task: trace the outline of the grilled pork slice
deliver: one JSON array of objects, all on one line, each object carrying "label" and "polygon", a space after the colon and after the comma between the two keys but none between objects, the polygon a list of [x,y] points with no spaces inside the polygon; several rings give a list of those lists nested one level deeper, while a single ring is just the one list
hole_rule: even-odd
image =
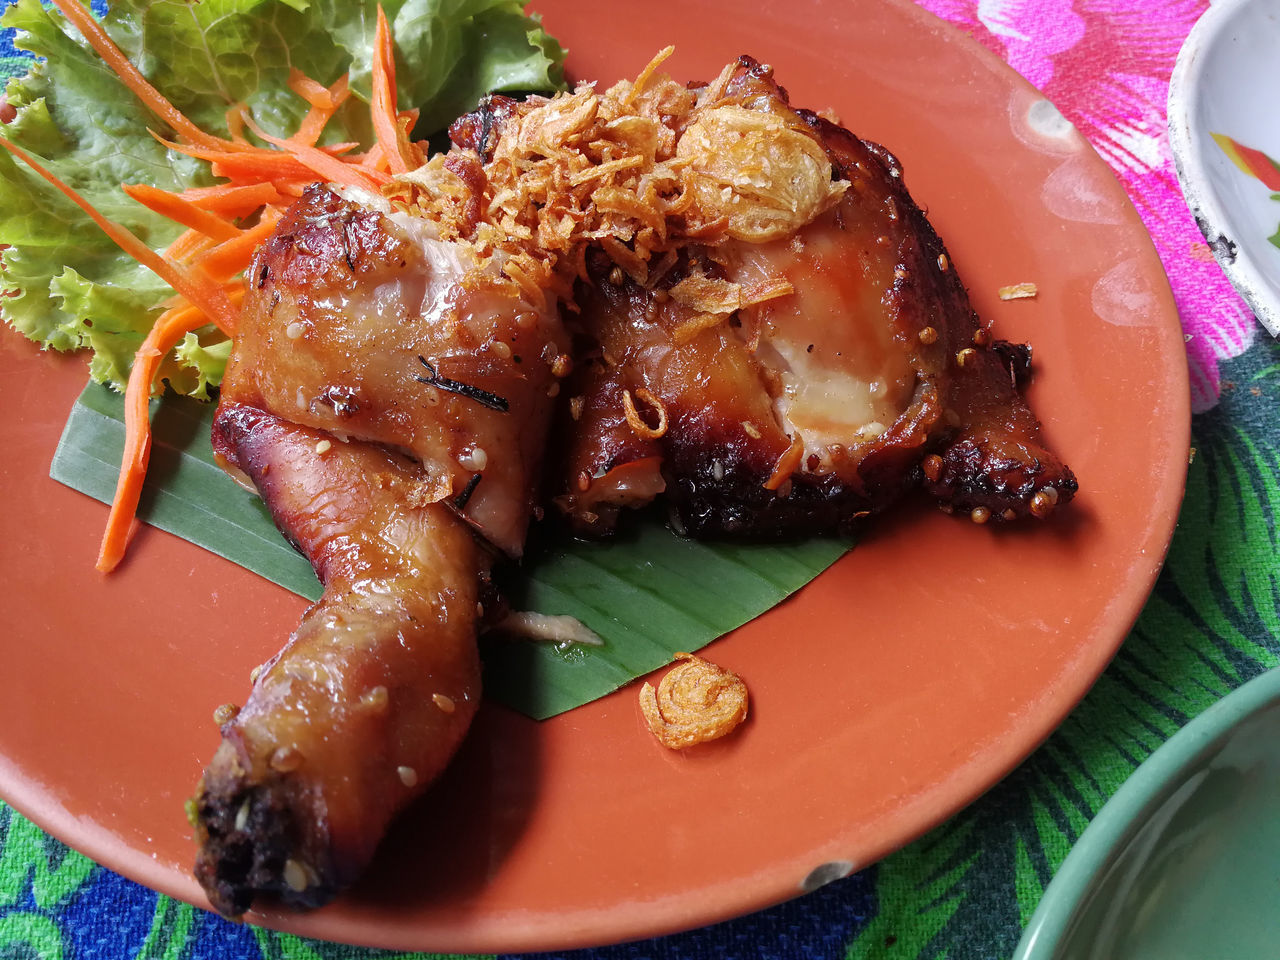
[{"label": "grilled pork slice", "polygon": [[[600,252],[587,258],[588,279],[578,287],[579,331],[590,351],[568,388],[567,453],[559,503],[582,532],[608,532],[621,507],[642,505],[664,490],[684,529],[694,535],[770,537],[843,529],[922,482],[946,509],[961,509],[979,520],[1043,516],[1075,494],[1077,480],[1040,438],[1040,425],[1016,388],[1029,353],[998,341],[978,320],[940,239],[905,189],[900,166],[888,152],[807,111],[793,110],[767,68],[743,57],[728,78],[701,92],[697,106],[682,121],[674,152],[686,161],[693,208],[719,207],[725,227],[708,242],[689,242],[665,257],[665,272],[642,275]],[[835,202],[805,205],[816,181],[840,186]]]},{"label": "grilled pork slice", "polygon": [[322,599],[309,609],[281,652],[258,670],[247,704],[222,726],[222,742],[203,776],[192,812],[200,848],[195,871],[216,910],[237,917],[264,893],[301,908],[321,905],[356,878],[367,864],[391,819],[444,769],[470,724],[480,698],[480,669],[475,640],[477,603],[492,555],[447,505],[420,502],[425,474],[419,464],[369,443],[340,441],[251,407],[223,403],[214,424],[215,450],[229,466],[253,482],[277,522],[312,564],[325,585]]}]

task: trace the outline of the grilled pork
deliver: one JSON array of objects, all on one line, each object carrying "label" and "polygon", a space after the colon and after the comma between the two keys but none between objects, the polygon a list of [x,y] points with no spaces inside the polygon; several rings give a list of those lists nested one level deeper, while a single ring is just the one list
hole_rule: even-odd
[{"label": "grilled pork", "polygon": [[260,492],[279,526],[313,564],[326,589],[279,655],[260,671],[246,706],[229,719],[194,804],[199,876],[216,908],[236,916],[265,894],[305,908],[321,904],[361,873],[390,819],[442,770],[465,732],[480,693],[474,640],[494,556],[520,557],[555,403],[562,406],[552,468],[557,503],[583,532],[608,533],[621,510],[666,495],[685,531],[698,536],[780,537],[846,528],[920,483],[944,505],[982,521],[1046,515],[1076,491],[1073,474],[1042,443],[1039,424],[1019,394],[1030,353],[997,340],[974,314],[944,247],[904,187],[901,168],[889,152],[789,103],[767,68],[744,56],[708,85],[683,86],[656,71],[665,51],[634,82],[523,102],[491,97],[451,128],[455,149],[402,176],[378,196],[313,187],[286,216],[256,258],[215,425],[215,447],[227,469]]},{"label": "grilled pork", "polygon": [[[561,431],[568,436],[557,501],[582,533],[609,532],[621,507],[641,506],[664,491],[684,530],[695,536],[776,537],[845,529],[922,483],[946,510],[960,510],[981,522],[1045,515],[1076,492],[1075,475],[1043,444],[1039,424],[1018,390],[1030,352],[997,340],[976,316],[944,246],[905,188],[901,167],[890,153],[809,112],[792,108],[767,68],[744,56],[682,119],[675,151],[704,207],[723,210],[723,229],[664,250],[666,270],[641,276],[601,250],[590,253],[577,293],[579,335],[586,346],[571,384]],[[840,187],[836,199],[792,220],[788,216],[832,182]],[[489,132],[511,122],[508,108],[487,125]]]}]

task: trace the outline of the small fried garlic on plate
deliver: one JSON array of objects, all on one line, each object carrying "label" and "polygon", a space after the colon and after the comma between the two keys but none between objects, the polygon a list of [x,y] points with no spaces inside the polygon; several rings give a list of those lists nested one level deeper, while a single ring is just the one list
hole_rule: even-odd
[{"label": "small fried garlic on plate", "polygon": [[1039,292],[1036,283],[1024,282],[1002,287],[998,291],[999,298],[1003,300],[1024,299],[1035,298]]},{"label": "small fried garlic on plate", "polygon": [[746,685],[737,675],[715,664],[687,653],[676,653],[677,663],[660,681],[657,690],[648,682],[644,683],[639,694],[640,708],[651,731],[661,744],[671,749],[681,749],[725,736],[745,720],[748,712],[748,693]]}]

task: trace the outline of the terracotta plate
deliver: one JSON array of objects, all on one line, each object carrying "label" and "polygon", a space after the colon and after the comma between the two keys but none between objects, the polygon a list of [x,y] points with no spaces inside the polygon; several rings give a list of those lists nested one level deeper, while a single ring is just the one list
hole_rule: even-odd
[{"label": "terracotta plate", "polygon": [[[980,527],[911,504],[879,527],[849,556],[790,602],[711,647],[711,657],[745,676],[753,690],[753,719],[735,738],[684,756],[665,752],[643,731],[633,689],[540,724],[490,706],[445,781],[403,820],[364,883],[340,903],[310,916],[262,915],[254,920],[314,936],[383,946],[458,951],[511,951],[595,944],[694,927],[763,907],[882,857],[972,801],[1036,746],[1074,705],[1109,660],[1140,609],[1163,560],[1181,496],[1188,448],[1189,410],[1184,350],[1174,305],[1156,255],[1133,209],[1102,161],[1039,94],[975,43],[906,2],[790,0],[745,7],[736,2],[620,2],[594,17],[573,0],[544,0],[545,24],[570,47],[572,74],[610,82],[638,71],[658,48],[675,41],[674,75],[708,79],[742,51],[772,63],[796,104],[833,109],[859,134],[888,144],[904,162],[908,183],[947,242],[980,312],[1006,337],[1033,342],[1039,373],[1030,393],[1052,443],[1077,470],[1083,489],[1069,517],[1012,531]],[[136,539],[128,565],[106,581],[91,568],[105,508],[46,479],[61,424],[83,380],[83,362],[43,356],[8,331],[0,340],[0,423],[6,629],[0,634],[5,680],[0,705],[0,795],[55,835],[129,877],[183,899],[204,902],[187,870],[193,853],[182,807],[216,741],[212,707],[244,698],[249,672],[289,634],[304,602],[221,560],[150,528]],[[1000,302],[997,288],[1026,280],[1039,285],[1035,301]]]}]

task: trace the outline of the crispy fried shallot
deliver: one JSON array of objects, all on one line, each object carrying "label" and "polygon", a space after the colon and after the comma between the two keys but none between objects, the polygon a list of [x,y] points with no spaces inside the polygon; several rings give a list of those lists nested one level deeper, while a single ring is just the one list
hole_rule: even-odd
[{"label": "crispy fried shallot", "polygon": [[[504,275],[535,303],[549,291],[567,297],[574,279],[586,279],[585,256],[589,246],[599,246],[628,279],[652,288],[674,263],[673,254],[691,241],[712,245],[732,239],[756,242],[790,234],[836,204],[850,184],[836,177],[825,151],[790,113],[763,112],[736,106],[707,107],[721,92],[732,70],[710,86],[694,90],[657,71],[671,50],[661,51],[633,82],[622,81],[600,94],[591,83],[550,99],[532,96],[522,104],[495,97],[450,129],[455,142],[476,150],[478,166],[457,153],[434,158],[420,168],[401,175],[383,191],[397,207],[437,222],[443,239],[471,244],[481,262],[496,258]],[[768,278],[750,292],[723,281],[688,282],[677,295],[691,308],[712,315],[726,315],[743,306],[791,292],[783,278]]]},{"label": "crispy fried shallot", "polygon": [[644,683],[639,694],[640,708],[651,731],[661,744],[671,749],[682,749],[727,735],[746,719],[748,711],[748,693],[746,685],[737,675],[711,662],[687,653],[677,653],[676,658],[681,661],[662,678],[656,691],[650,683]]}]

